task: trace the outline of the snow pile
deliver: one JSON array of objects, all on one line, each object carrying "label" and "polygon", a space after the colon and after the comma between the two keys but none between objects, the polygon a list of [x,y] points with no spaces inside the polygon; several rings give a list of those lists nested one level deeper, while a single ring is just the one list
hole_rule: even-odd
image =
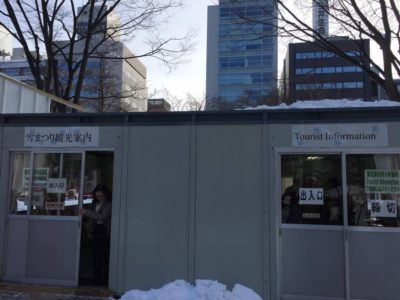
[{"label": "snow pile", "polygon": [[254,107],[250,107],[244,108],[245,110],[278,109],[291,109],[296,108],[296,109],[319,108],[331,108],[366,107],[381,107],[396,106],[400,106],[400,102],[393,101],[389,100],[371,101],[355,100],[343,99],[333,100],[325,99],[327,100],[303,101],[297,101],[294,103],[288,105],[286,104],[282,104],[275,106],[262,105]]},{"label": "snow pile", "polygon": [[159,289],[154,289],[147,291],[132,290],[125,293],[121,298],[121,300],[263,300],[260,296],[252,290],[242,285],[238,284],[235,285],[232,291],[227,290],[226,286],[216,281],[206,280],[196,280],[196,285],[194,286],[183,280],[175,280],[177,281],[167,284]]}]

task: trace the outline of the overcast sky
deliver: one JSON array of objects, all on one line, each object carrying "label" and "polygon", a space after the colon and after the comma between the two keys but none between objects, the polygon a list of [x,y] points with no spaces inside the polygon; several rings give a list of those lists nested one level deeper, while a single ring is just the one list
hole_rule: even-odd
[{"label": "overcast sky", "polygon": [[[140,59],[146,65],[148,74],[147,81],[150,95],[154,89],[161,90],[167,89],[171,95],[182,97],[188,92],[197,97],[202,97],[205,92],[206,52],[207,40],[207,6],[213,4],[213,0],[185,0],[185,7],[181,9],[173,15],[172,15],[168,30],[168,33],[184,36],[186,29],[197,29],[197,37],[195,38],[196,46],[194,52],[185,59],[189,62],[178,65],[176,69],[170,71],[160,62],[154,59]],[[134,42],[128,44],[131,50],[135,52]],[[166,95],[157,95],[161,97]]]}]

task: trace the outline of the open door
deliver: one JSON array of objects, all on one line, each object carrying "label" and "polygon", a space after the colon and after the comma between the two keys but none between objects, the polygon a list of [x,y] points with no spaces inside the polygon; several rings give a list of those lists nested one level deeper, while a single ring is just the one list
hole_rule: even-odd
[{"label": "open door", "polygon": [[[109,234],[110,230],[109,226],[105,226],[99,238],[98,225],[103,225],[103,221],[93,219],[84,214],[82,218],[82,223],[80,249],[79,280],[79,285],[97,285],[108,286],[109,252],[110,247],[109,243]],[[98,151],[87,151],[85,158],[84,179],[83,202],[82,207],[87,210],[95,211],[99,212],[101,208],[97,207],[92,192],[100,183],[112,191],[113,186],[113,161],[114,157],[112,152]],[[112,201],[111,196],[109,196],[107,201]],[[111,219],[107,221],[111,224]],[[104,232],[107,228],[107,233]]]}]

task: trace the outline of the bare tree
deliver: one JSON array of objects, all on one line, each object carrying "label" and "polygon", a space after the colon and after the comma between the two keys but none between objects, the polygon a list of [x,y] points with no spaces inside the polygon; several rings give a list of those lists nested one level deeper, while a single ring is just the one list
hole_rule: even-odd
[{"label": "bare tree", "polygon": [[121,61],[113,62],[104,57],[91,62],[85,73],[85,85],[80,97],[80,103],[90,111],[97,112],[118,112],[141,111],[146,111],[148,94],[145,79],[139,80],[139,77],[135,80],[124,79],[124,74],[116,71],[120,70],[120,66],[113,66]]},{"label": "bare tree", "polygon": [[[277,27],[278,33],[281,37],[287,37],[302,41],[314,40],[320,47],[338,55],[363,69],[373,81],[384,88],[391,99],[400,101],[400,93],[397,89],[394,81],[395,77],[400,77],[400,3],[395,0],[329,0],[326,5],[321,6],[321,1],[315,0],[273,0],[277,10],[278,23]],[[370,39],[378,45],[381,55],[374,57],[370,55],[362,55],[363,59],[358,59],[335,46],[334,42],[325,35],[317,31],[307,21],[302,12],[305,8],[310,9],[312,4],[320,6],[329,18],[335,35],[345,35],[361,41],[359,45],[361,53],[367,54],[364,47],[363,39]]]},{"label": "bare tree", "polygon": [[170,111],[201,111],[205,109],[206,99],[205,95],[200,96],[196,96],[188,92],[187,91],[184,97],[182,97],[172,93],[167,89],[165,88],[161,90],[156,89],[150,93],[149,98],[156,98],[163,99],[170,104]]},{"label": "bare tree", "polygon": [[[83,89],[88,61],[93,58],[104,57],[104,51],[110,47],[114,41],[131,39],[140,35],[146,34],[146,41],[147,49],[133,56],[128,56],[115,52],[109,52],[108,59],[113,60],[124,60],[149,56],[160,60],[168,64],[177,64],[192,48],[191,40],[193,36],[190,31],[181,37],[163,37],[160,32],[163,23],[170,18],[169,11],[182,6],[181,0],[84,0],[82,6],[78,9],[74,0],[0,0],[0,23],[19,43],[24,49],[37,88],[78,104]],[[46,58],[46,66],[44,69],[41,54]],[[35,52],[30,51],[33,47]]]},{"label": "bare tree", "polygon": [[186,93],[185,101],[186,105],[185,104],[184,110],[191,111],[201,111],[205,109],[206,99],[205,95],[204,95],[201,97],[197,97],[190,93]]},{"label": "bare tree", "polygon": [[[400,5],[398,0],[272,0],[272,4],[275,9],[272,14],[261,20],[248,15],[241,8],[241,0],[230,0],[233,4],[238,5],[237,14],[246,22],[257,24],[261,23],[271,25],[276,28],[275,32],[281,39],[294,41],[315,42],[318,46],[343,58],[363,69],[375,83],[383,87],[391,99],[400,101],[400,94],[394,81],[396,77],[400,77]],[[311,24],[310,13],[313,7],[318,7],[329,18],[333,36],[347,36],[359,42],[360,51],[363,55],[361,60],[340,49],[328,35],[322,33]],[[376,43],[382,53],[378,56],[374,57],[368,54],[363,40],[369,39]],[[260,1],[253,0],[255,5]],[[259,9],[264,9],[261,4]]]}]

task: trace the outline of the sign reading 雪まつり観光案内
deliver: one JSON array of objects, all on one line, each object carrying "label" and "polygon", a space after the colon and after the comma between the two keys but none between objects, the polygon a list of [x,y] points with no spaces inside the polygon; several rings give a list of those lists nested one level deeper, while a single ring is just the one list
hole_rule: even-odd
[{"label": "sign reading \u96ea\u307e\u3064\u308a\u89b3\u5149\u6848\u5185", "polygon": [[378,124],[369,123],[367,124],[329,124],[297,125],[292,125],[292,146],[297,147],[377,147],[387,146],[389,145],[387,124]]},{"label": "sign reading \u96ea\u307e\u3064\u308a\u89b3\u5149\u6848\u5185", "polygon": [[365,185],[365,193],[389,193],[400,194],[400,170],[377,170],[367,169],[364,171]]},{"label": "sign reading \u96ea\u307e\u3064\u308a\u89b3\u5149\u6848\u5185", "polygon": [[60,147],[99,147],[99,127],[25,127],[24,146],[27,147],[51,147],[55,148]]}]

